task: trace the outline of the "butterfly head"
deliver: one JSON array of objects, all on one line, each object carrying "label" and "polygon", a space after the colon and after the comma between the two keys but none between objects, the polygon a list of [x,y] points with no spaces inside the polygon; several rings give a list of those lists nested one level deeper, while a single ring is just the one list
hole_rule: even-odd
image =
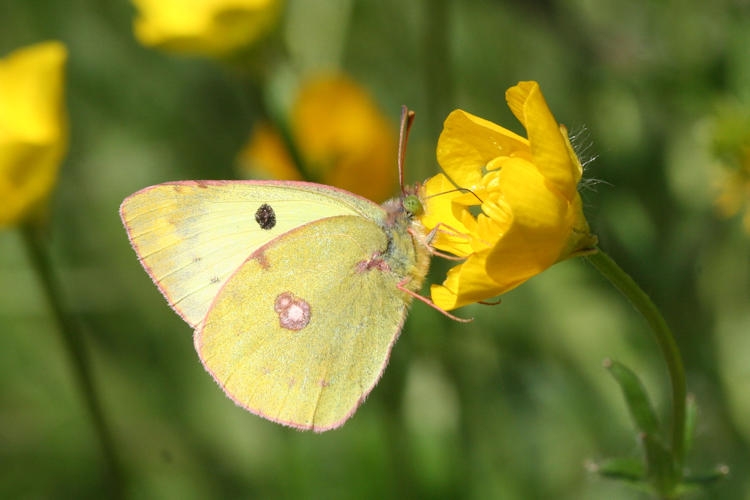
[{"label": "butterfly head", "polygon": [[418,196],[414,194],[409,194],[403,198],[402,205],[404,210],[410,218],[419,217],[424,211],[423,206]]}]

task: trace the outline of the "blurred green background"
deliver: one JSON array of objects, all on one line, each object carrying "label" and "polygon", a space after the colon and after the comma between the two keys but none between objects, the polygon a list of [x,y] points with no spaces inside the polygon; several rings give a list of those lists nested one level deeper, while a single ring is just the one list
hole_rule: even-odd
[{"label": "blurred green background", "polygon": [[[414,305],[383,379],[345,427],[319,435],[286,429],[245,412],[227,399],[198,361],[189,327],[169,308],[135,258],[116,210],[124,197],[146,186],[175,179],[236,179],[235,159],[259,114],[256,83],[233,63],[174,55],[143,47],[132,36],[133,7],[127,2],[1,0],[0,7],[0,54],[44,39],[59,39],[69,46],[67,99],[71,128],[70,146],[52,202],[47,244],[63,289],[63,300],[82,328],[84,347],[92,359],[94,380],[123,470],[127,498],[281,497],[303,498],[643,498],[642,493],[586,471],[585,463],[613,456],[639,456],[640,447],[617,385],[601,366],[604,358],[618,359],[642,375],[664,422],[670,413],[667,374],[648,329],[628,305],[582,258],[561,263],[510,293],[496,307],[470,306],[458,312],[477,319],[469,325],[453,323],[422,304]],[[437,173],[434,150],[444,117],[458,107],[523,133],[504,102],[504,90],[520,80],[538,80],[557,119],[580,133],[588,177],[604,181],[583,193],[587,217],[605,249],[651,294],[673,328],[685,360],[689,388],[700,406],[697,436],[686,465],[701,470],[726,462],[732,474],[697,498],[750,499],[750,239],[738,218],[720,218],[714,203],[724,166],[714,150],[726,115],[746,115],[750,106],[750,4],[744,0],[706,2],[585,0],[536,2],[349,0],[289,0],[273,42],[295,75],[340,68],[369,90],[396,126],[401,103],[418,111],[407,158],[407,177],[411,183]],[[0,243],[0,498],[75,498],[104,496],[109,491],[102,455],[66,351],[18,231],[3,230]],[[285,100],[287,75],[267,77],[262,92]],[[435,261],[429,278],[440,282],[449,266]]]}]

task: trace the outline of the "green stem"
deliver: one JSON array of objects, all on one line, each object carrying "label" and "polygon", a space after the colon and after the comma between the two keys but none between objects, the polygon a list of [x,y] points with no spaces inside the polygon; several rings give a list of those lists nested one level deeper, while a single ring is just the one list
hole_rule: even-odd
[{"label": "green stem", "polygon": [[673,335],[660,312],[653,302],[628,274],[624,271],[606,254],[600,250],[587,257],[588,261],[624,295],[645,319],[651,328],[665,360],[671,381],[673,410],[672,415],[672,451],[678,474],[681,471],[684,457],[686,406],[686,387],[685,374],[680,352]]},{"label": "green stem", "polygon": [[21,231],[31,263],[41,282],[46,298],[58,327],[58,331],[69,360],[102,449],[104,457],[110,496],[114,498],[122,498],[122,475],[111,432],[105,419],[93,383],[90,361],[77,326],[65,309],[62,303],[59,283],[54,274],[49,258],[46,253],[37,228],[29,225],[23,227]]}]

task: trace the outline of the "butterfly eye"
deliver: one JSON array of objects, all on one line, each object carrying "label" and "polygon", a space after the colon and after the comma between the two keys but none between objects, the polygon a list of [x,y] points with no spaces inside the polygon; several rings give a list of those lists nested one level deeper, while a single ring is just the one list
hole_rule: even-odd
[{"label": "butterfly eye", "polygon": [[403,202],[403,206],[406,212],[411,216],[420,216],[423,212],[423,207],[420,201],[416,195],[409,195],[404,198]]}]

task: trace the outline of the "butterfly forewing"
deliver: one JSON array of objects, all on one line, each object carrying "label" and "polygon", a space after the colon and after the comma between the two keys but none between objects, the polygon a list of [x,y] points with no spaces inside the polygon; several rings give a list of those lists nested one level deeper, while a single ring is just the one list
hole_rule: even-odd
[{"label": "butterfly forewing", "polygon": [[122,203],[120,212],[131,242],[145,268],[173,308],[192,326],[199,326],[216,295],[232,273],[259,247],[294,228],[322,218],[343,215],[360,215],[374,220],[382,216],[382,209],[374,203],[341,190],[315,184],[272,181],[204,181],[200,182],[185,181],[152,186],[130,196]]}]

